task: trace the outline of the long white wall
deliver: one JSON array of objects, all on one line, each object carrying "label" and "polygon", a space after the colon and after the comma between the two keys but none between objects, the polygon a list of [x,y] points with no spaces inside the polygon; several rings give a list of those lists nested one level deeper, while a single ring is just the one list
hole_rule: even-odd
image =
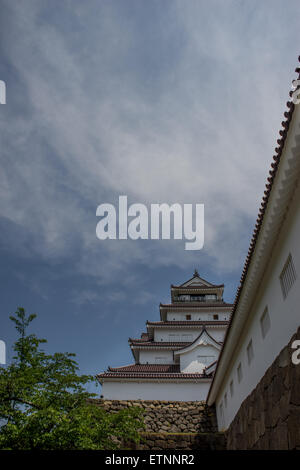
[{"label": "long white wall", "polygon": [[204,381],[200,383],[186,382],[176,382],[178,383],[162,382],[115,382],[105,382],[102,387],[102,394],[105,399],[126,400],[155,400],[178,401],[201,401],[205,400],[209,389],[210,381]]},{"label": "long white wall", "polygon": [[228,321],[230,316],[230,311],[223,311],[204,312],[182,311],[182,312],[175,310],[175,311],[167,313],[167,320],[170,321],[186,321],[186,315],[191,315],[191,321],[210,321],[215,320],[213,316],[214,315],[218,315],[218,319],[224,321]]},{"label": "long white wall", "polygon": [[[264,375],[267,369],[273,362],[279,353],[288,343],[300,324],[299,294],[300,288],[300,250],[299,246],[300,234],[300,189],[298,188],[274,250],[269,265],[258,290],[247,322],[238,343],[236,352],[217,395],[216,404],[219,429],[226,429],[230,424],[239,409],[242,402],[253,390]],[[290,253],[291,254],[297,275],[297,279],[284,300],[279,277]],[[260,318],[267,307],[270,319],[270,329],[263,339]],[[252,339],[254,357],[252,363],[248,364],[247,346]],[[240,363],[242,370],[242,378],[239,383],[237,370]],[[230,391],[230,383],[233,383],[233,397]]]},{"label": "long white wall", "polygon": [[139,357],[139,362],[142,364],[159,364],[157,363],[166,364],[173,364],[173,351],[155,350],[156,351],[151,350],[147,350],[143,351],[141,349]]},{"label": "long white wall", "polygon": [[[178,329],[171,328],[167,329],[157,328],[154,332],[154,342],[166,342],[175,341],[192,342],[198,337],[202,330],[199,328],[195,329],[191,328],[185,328],[187,329],[182,328]],[[211,336],[218,342],[223,341],[226,329],[225,326],[212,327],[206,326],[206,329]]]}]

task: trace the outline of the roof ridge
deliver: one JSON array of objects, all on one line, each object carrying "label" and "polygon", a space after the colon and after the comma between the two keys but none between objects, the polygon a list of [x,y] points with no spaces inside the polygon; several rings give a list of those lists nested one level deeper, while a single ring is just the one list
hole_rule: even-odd
[{"label": "roof ridge", "polygon": [[[282,153],[288,132],[293,113],[296,105],[291,101],[287,101],[286,105],[289,110],[284,112],[284,116],[286,119],[281,123],[283,128],[278,131],[281,138],[277,140],[278,147],[275,147],[275,153],[269,174],[262,199],[250,243],[239,284],[233,306],[232,315],[234,314],[248,270],[249,264],[255,249],[256,243],[262,224],[265,212],[275,178],[279,165]],[[300,67],[297,67],[294,72],[298,73],[300,79]],[[292,97],[293,91],[289,91],[289,96]],[[300,62],[300,55],[297,60]]]},{"label": "roof ridge", "polygon": [[105,378],[110,377],[123,378],[127,379],[132,378],[137,378],[142,379],[140,378],[149,379],[157,378],[159,379],[166,378],[173,379],[171,378],[182,379],[203,379],[201,378],[207,379],[211,378],[211,374],[207,374],[204,372],[200,373],[194,372],[195,373],[172,372],[140,372],[122,373],[124,372],[106,372],[99,374],[97,374],[96,378]]},{"label": "roof ridge", "polygon": [[[273,185],[279,166],[286,139],[287,137],[290,124],[295,108],[293,101],[287,101],[286,105],[289,110],[284,112],[285,120],[281,122],[282,127],[279,131],[280,138],[276,140],[279,147],[275,147],[275,155],[273,155],[273,160],[269,174],[262,199],[259,209],[258,214],[252,235],[247,255],[244,264],[241,277],[239,283],[230,317],[229,325],[226,331],[223,344],[219,355],[213,380],[208,393],[207,400],[209,398],[220,361],[229,333],[231,326],[239,301],[248,272],[248,271],[253,254],[255,250],[257,240],[262,226],[265,213]],[[298,79],[300,79],[300,67],[296,67],[295,71],[298,75]],[[294,91],[289,91],[289,97],[292,97]],[[300,62],[300,54],[298,57],[298,62]]]},{"label": "roof ridge", "polygon": [[215,340],[207,331],[204,325],[201,331],[197,337],[196,337],[194,341],[193,341],[187,346],[182,347],[179,351],[186,349],[186,348],[191,346],[196,343],[199,338],[205,333],[206,333],[209,338],[215,343],[219,344],[220,347],[222,343]]}]

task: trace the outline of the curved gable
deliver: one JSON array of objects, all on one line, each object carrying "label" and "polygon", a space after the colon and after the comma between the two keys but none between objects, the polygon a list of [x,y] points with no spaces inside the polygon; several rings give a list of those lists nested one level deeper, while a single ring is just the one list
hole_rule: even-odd
[{"label": "curved gable", "polygon": [[194,340],[194,342],[189,345],[182,348],[174,352],[174,355],[181,355],[192,351],[196,349],[199,349],[200,347],[211,346],[220,351],[221,347],[221,343],[217,342],[207,331],[204,327],[198,337]]}]

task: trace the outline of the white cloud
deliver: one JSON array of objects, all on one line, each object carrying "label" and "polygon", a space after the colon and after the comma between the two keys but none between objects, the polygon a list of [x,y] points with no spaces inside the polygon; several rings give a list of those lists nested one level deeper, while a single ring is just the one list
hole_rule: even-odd
[{"label": "white cloud", "polygon": [[[100,283],[110,282],[115,278],[124,280],[124,274],[133,262],[156,267],[172,265],[195,266],[195,253],[185,253],[183,243],[101,242],[95,238],[96,208],[101,202],[115,202],[118,194],[127,194],[132,202],[193,202],[204,203],[206,208],[205,251],[196,255],[197,261],[204,255],[214,269],[225,273],[239,268],[250,233],[245,233],[245,221],[254,220],[274,148],[297,54],[294,44],[300,15],[299,5],[292,2],[293,18],[284,15],[285,2],[277,2],[278,9],[269,10],[268,3],[218,2],[172,2],[167,6],[172,21],[166,22],[163,33],[153,25],[153,35],[160,34],[171,57],[169,67],[163,67],[144,84],[138,59],[144,51],[138,49],[144,25],[133,28],[134,18],[126,19],[118,8],[102,2],[73,3],[71,9],[62,7],[62,14],[68,15],[65,29],[44,17],[43,2],[6,3],[13,17],[12,31],[7,33],[7,53],[22,85],[27,110],[17,116],[13,111],[1,121],[6,130],[3,148],[10,160],[5,162],[1,181],[2,215],[18,225],[21,230],[33,237],[32,252],[48,260],[71,257],[79,273],[97,277]],[[94,293],[84,291],[75,301],[95,301]],[[183,37],[177,52],[172,46],[171,37]],[[158,50],[153,50],[153,57],[159,56],[161,62],[169,57]],[[79,29],[78,35],[66,27],[72,20]],[[137,282],[136,275],[126,276],[127,284]],[[8,81],[8,103],[10,85]]]}]

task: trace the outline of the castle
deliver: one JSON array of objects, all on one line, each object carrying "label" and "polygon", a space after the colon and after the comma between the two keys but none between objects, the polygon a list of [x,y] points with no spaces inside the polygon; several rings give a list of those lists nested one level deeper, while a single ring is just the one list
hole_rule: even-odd
[{"label": "castle", "polygon": [[[206,404],[217,413],[218,430],[226,431],[227,449],[300,449],[300,364],[293,361],[294,351],[300,344],[299,280],[300,266],[300,108],[299,99],[288,102],[267,182],[248,253],[233,306],[223,301],[223,285],[213,285],[203,279],[195,272],[193,278],[178,286],[171,286],[171,304],[160,306],[160,322],[147,322],[147,332],[138,340],[131,340],[131,346],[136,364],[110,370],[97,376],[103,385],[104,397],[128,399],[192,400],[196,401],[206,399]],[[290,91],[290,97],[294,99],[295,91]],[[300,96],[300,85],[295,94]],[[300,66],[296,70],[300,77]]]},{"label": "castle", "polygon": [[129,338],[129,342],[135,363],[126,366],[110,368],[105,372],[97,376],[102,386],[102,394],[105,399],[197,401],[202,401],[206,399],[227,326],[232,305],[224,302],[223,297],[224,285],[215,285],[201,278],[195,269],[193,277],[179,286],[171,285],[171,304],[160,304],[160,321],[147,321],[146,330],[138,339]]}]

